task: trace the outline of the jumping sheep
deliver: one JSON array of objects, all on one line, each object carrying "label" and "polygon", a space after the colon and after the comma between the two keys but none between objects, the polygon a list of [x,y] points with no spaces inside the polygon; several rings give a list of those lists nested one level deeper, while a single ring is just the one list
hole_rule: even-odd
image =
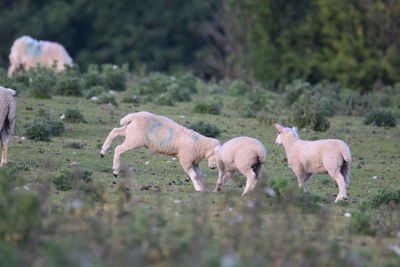
[{"label": "jumping sheep", "polygon": [[210,168],[215,160],[215,147],[219,146],[220,142],[215,139],[206,137],[192,130],[185,128],[174,121],[166,117],[142,111],[143,112],[132,113],[125,116],[120,122],[121,128],[114,128],[109,134],[102,147],[100,154],[103,157],[114,139],[119,136],[125,136],[124,142],[115,148],[113,163],[113,175],[118,176],[120,169],[120,158],[121,154],[127,151],[144,147],[152,152],[172,156],[178,158],[183,169],[189,176],[192,181],[196,191],[202,191],[206,190],[199,165],[200,161],[205,158],[208,158]]},{"label": "jumping sheep", "polygon": [[261,179],[261,175],[266,159],[267,151],[261,142],[256,139],[248,137],[238,137],[230,140],[221,146],[216,147],[217,157],[216,156],[219,173],[218,181],[214,192],[218,192],[222,190],[222,186],[233,176],[236,171],[238,171],[244,175],[247,179],[245,188],[242,196],[247,195],[253,191],[257,183]]},{"label": "jumping sheep", "polygon": [[16,102],[13,96],[16,92],[12,89],[6,88],[0,86],[0,141],[2,145],[2,155],[1,159],[0,166],[4,166],[7,162],[8,141],[15,128],[16,114]]},{"label": "jumping sheep", "polygon": [[283,145],[287,156],[289,166],[292,170],[297,178],[299,187],[303,187],[305,192],[309,192],[307,181],[314,174],[324,174],[328,173],[337,183],[339,188],[339,193],[335,201],[336,203],[340,200],[347,200],[347,195],[346,191],[350,183],[349,174],[350,174],[351,154],[349,147],[345,142],[335,139],[328,139],[313,141],[300,140],[296,127],[290,128],[282,126],[278,124],[273,124],[279,133],[274,144]]},{"label": "jumping sheep", "polygon": [[54,62],[57,62],[56,71],[60,71],[64,70],[65,66],[63,65],[68,65],[72,66],[73,63],[71,58],[63,46],[57,43],[48,41],[39,41],[34,39],[29,36],[25,35],[15,40],[11,48],[11,52],[9,56],[10,64],[8,71],[8,76],[11,77],[15,73],[21,71],[26,71],[30,68],[36,67],[39,65],[48,68],[52,68]]}]

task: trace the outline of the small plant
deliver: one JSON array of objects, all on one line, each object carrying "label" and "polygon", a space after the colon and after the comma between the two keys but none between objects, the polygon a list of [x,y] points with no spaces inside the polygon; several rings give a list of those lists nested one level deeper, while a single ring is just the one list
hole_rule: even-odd
[{"label": "small plant", "polygon": [[122,91],[126,90],[126,80],[128,69],[127,65],[120,67],[116,65],[106,64],[105,64],[101,66],[103,79],[102,78],[103,84],[106,88],[109,88],[118,91]]},{"label": "small plant", "polygon": [[200,100],[201,101],[196,101],[194,104],[193,110],[192,111],[197,113],[208,114],[212,114],[216,115],[220,114],[222,103],[221,101],[210,101],[208,102]]},{"label": "small plant", "polygon": [[57,190],[63,191],[67,191],[73,188],[74,184],[77,183],[81,182],[88,183],[92,181],[91,177],[92,173],[86,170],[75,169],[61,168],[56,174],[52,180],[52,183],[56,186]]},{"label": "small plant", "polygon": [[299,80],[297,80],[292,83],[286,85],[285,88],[285,102],[290,106],[294,104],[299,98],[301,95],[307,92],[311,92],[312,90],[310,83]]},{"label": "small plant", "polygon": [[43,67],[37,67],[37,68],[30,69],[29,74],[32,80],[30,86],[32,96],[38,98],[47,99],[51,98],[53,88],[56,82],[56,79],[54,71]]},{"label": "small plant", "polygon": [[276,178],[276,179],[271,180],[270,184],[271,188],[275,191],[278,197],[284,198],[291,190],[289,183],[287,179],[280,178]]},{"label": "small plant", "polygon": [[359,234],[364,234],[374,236],[376,232],[376,230],[372,228],[371,223],[372,219],[371,216],[371,212],[367,210],[366,206],[361,206],[360,208],[352,213],[350,226],[352,231]]},{"label": "small plant", "polygon": [[364,122],[364,124],[369,125],[374,125],[380,127],[395,127],[396,125],[396,119],[390,111],[375,109],[377,110],[373,110],[366,115]]},{"label": "small plant", "polygon": [[86,146],[78,142],[72,142],[65,145],[66,148],[77,149],[82,149]]},{"label": "small plant", "polygon": [[376,208],[383,204],[387,204],[391,203],[400,204],[400,190],[389,192],[385,190],[381,190],[375,195],[371,201],[371,203],[372,207]]},{"label": "small plant", "polygon": [[106,89],[102,86],[101,85],[98,85],[91,87],[86,94],[86,98],[89,99],[94,96],[98,96],[103,94],[106,93]]},{"label": "small plant", "polygon": [[78,123],[83,122],[81,123],[86,123],[86,121],[84,118],[83,114],[77,109],[67,109],[65,113],[65,121],[72,123]]},{"label": "small plant", "polygon": [[197,121],[197,122],[187,125],[187,127],[205,136],[213,138],[217,137],[221,132],[219,128],[213,124],[210,124],[203,121]]},{"label": "small plant", "polygon": [[229,95],[234,96],[242,96],[249,92],[251,88],[245,83],[241,81],[233,81],[229,86],[227,91]]},{"label": "small plant", "polygon": [[329,122],[326,118],[323,112],[317,109],[314,105],[312,99],[310,95],[305,93],[299,97],[298,101],[294,104],[293,109],[293,123],[299,127],[309,127],[316,131],[326,131],[330,126]]},{"label": "small plant", "polygon": [[42,141],[50,141],[51,136],[59,136],[65,131],[65,127],[63,123],[59,121],[52,120],[49,115],[44,112],[46,111],[42,109],[38,111],[38,115],[34,120],[32,124],[28,124],[25,126],[26,130],[26,135],[29,139],[33,140]]},{"label": "small plant", "polygon": [[98,96],[98,99],[96,101],[97,104],[110,104],[114,106],[118,107],[118,104],[114,96],[110,95],[103,94],[103,95]]}]

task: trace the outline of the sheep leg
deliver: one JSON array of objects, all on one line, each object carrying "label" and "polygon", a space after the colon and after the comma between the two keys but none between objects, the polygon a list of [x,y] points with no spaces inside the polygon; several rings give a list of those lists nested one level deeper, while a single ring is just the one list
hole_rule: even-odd
[{"label": "sheep leg", "polygon": [[125,152],[130,150],[134,150],[136,148],[141,147],[136,145],[130,145],[125,139],[125,142],[120,145],[118,145],[115,149],[113,163],[113,173],[115,177],[117,177],[120,171],[120,162],[121,154]]},{"label": "sheep leg", "polygon": [[243,196],[250,194],[254,189],[257,183],[256,174],[252,169],[250,169],[244,172],[240,172],[243,174],[247,177],[246,185],[244,191],[242,195]]},{"label": "sheep leg", "polygon": [[17,68],[15,65],[11,64],[11,65],[8,70],[8,77],[11,77],[13,75]]},{"label": "sheep leg", "polygon": [[217,184],[214,190],[214,192],[220,192],[222,189],[223,183],[224,185],[224,180],[226,173],[224,169],[219,169],[219,174]]},{"label": "sheep leg", "polygon": [[336,199],[335,202],[336,203],[340,200],[347,200],[346,185],[345,179],[340,172],[341,171],[336,170],[334,171],[328,171],[329,175],[337,182],[339,189],[339,194],[338,194]]},{"label": "sheep leg", "polygon": [[198,165],[199,164],[187,163],[181,161],[182,168],[183,168],[190,178],[193,184],[196,191],[205,191],[205,188],[204,183],[202,178],[202,174]]},{"label": "sheep leg", "polygon": [[7,155],[8,149],[8,145],[7,141],[3,143],[2,146],[2,155],[1,159],[0,166],[4,166],[7,162]]},{"label": "sheep leg", "polygon": [[311,176],[311,174],[304,173],[301,169],[295,169],[293,170],[296,176],[299,188],[303,188],[303,191],[306,193],[310,192],[308,184],[308,180]]},{"label": "sheep leg", "polygon": [[100,154],[101,157],[104,157],[105,154],[109,148],[114,139],[119,136],[125,136],[125,127],[120,127],[122,128],[115,128],[110,132],[105,141],[102,147]]}]

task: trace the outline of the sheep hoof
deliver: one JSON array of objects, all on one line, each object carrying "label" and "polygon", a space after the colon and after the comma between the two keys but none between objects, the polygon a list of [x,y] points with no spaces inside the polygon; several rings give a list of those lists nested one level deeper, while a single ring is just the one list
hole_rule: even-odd
[{"label": "sheep hoof", "polygon": [[116,179],[118,176],[118,174],[113,174]]},{"label": "sheep hoof", "polygon": [[100,157],[103,158],[104,158],[104,154],[101,154],[100,152]]}]

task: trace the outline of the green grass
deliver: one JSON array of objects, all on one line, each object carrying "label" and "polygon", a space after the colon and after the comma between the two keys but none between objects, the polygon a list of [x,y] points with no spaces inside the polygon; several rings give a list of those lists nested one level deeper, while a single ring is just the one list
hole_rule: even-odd
[{"label": "green grass", "polygon": [[[40,265],[81,265],[85,262],[98,266],[141,264],[164,266],[196,264],[214,266],[230,260],[239,265],[264,266],[268,264],[274,266],[291,265],[318,266],[359,265],[381,266],[398,263],[400,258],[386,247],[400,242],[396,234],[399,230],[400,209],[384,206],[378,209],[368,208],[374,215],[371,220],[372,227],[379,227],[375,236],[351,231],[351,218],[345,217],[345,213],[357,212],[362,203],[368,203],[383,189],[394,191],[400,189],[400,127],[382,128],[363,125],[363,117],[337,116],[329,119],[331,126],[327,132],[298,131],[302,139],[338,138],[349,144],[353,157],[348,204],[333,204],[338,188],[328,175],[315,175],[310,181],[311,193],[316,196],[318,209],[308,210],[301,194],[294,190],[293,195],[285,200],[274,200],[263,191],[273,178],[287,179],[290,186],[296,188],[296,179],[287,165],[283,148],[274,145],[276,134],[274,127],[263,125],[253,118],[242,118],[235,107],[235,97],[221,96],[223,103],[220,115],[192,113],[193,102],[178,102],[173,106],[121,103],[122,94],[115,95],[119,106],[100,105],[81,97],[54,96],[47,100],[33,99],[25,92],[17,96],[18,114],[18,136],[24,136],[24,125],[33,121],[37,110],[46,109],[52,117],[58,117],[67,109],[79,109],[85,118],[86,124],[65,123],[66,131],[61,137],[52,137],[52,142],[39,142],[14,138],[10,145],[9,152],[10,166],[20,166],[18,174],[33,191],[38,192],[42,205],[40,225],[33,227],[26,240],[17,235],[2,234],[0,248],[5,254],[4,261],[14,259],[18,263],[35,262]],[[119,137],[102,160],[99,155],[100,147],[111,129],[119,126],[119,120],[128,113],[143,110],[171,117],[181,125],[201,120],[217,125],[222,132],[218,138],[221,142],[244,135],[259,139],[268,150],[265,172],[266,181],[252,197],[241,198],[245,178],[237,174],[230,183],[224,186],[221,193],[196,193],[177,160],[142,149],[123,154],[122,161],[134,171],[126,178],[114,178],[111,171],[112,167],[113,149],[123,141]],[[92,172],[93,190],[98,190],[101,199],[92,203],[88,199],[94,191],[88,191],[79,183],[70,191],[57,191],[54,185],[48,182],[60,168],[70,168],[70,162],[79,162],[81,167]],[[217,170],[208,169],[205,159],[201,167],[209,189],[213,190],[217,179]],[[67,148],[73,141],[85,145],[79,149]],[[83,203],[79,209],[71,203]],[[42,189],[47,183],[50,187]]]}]

